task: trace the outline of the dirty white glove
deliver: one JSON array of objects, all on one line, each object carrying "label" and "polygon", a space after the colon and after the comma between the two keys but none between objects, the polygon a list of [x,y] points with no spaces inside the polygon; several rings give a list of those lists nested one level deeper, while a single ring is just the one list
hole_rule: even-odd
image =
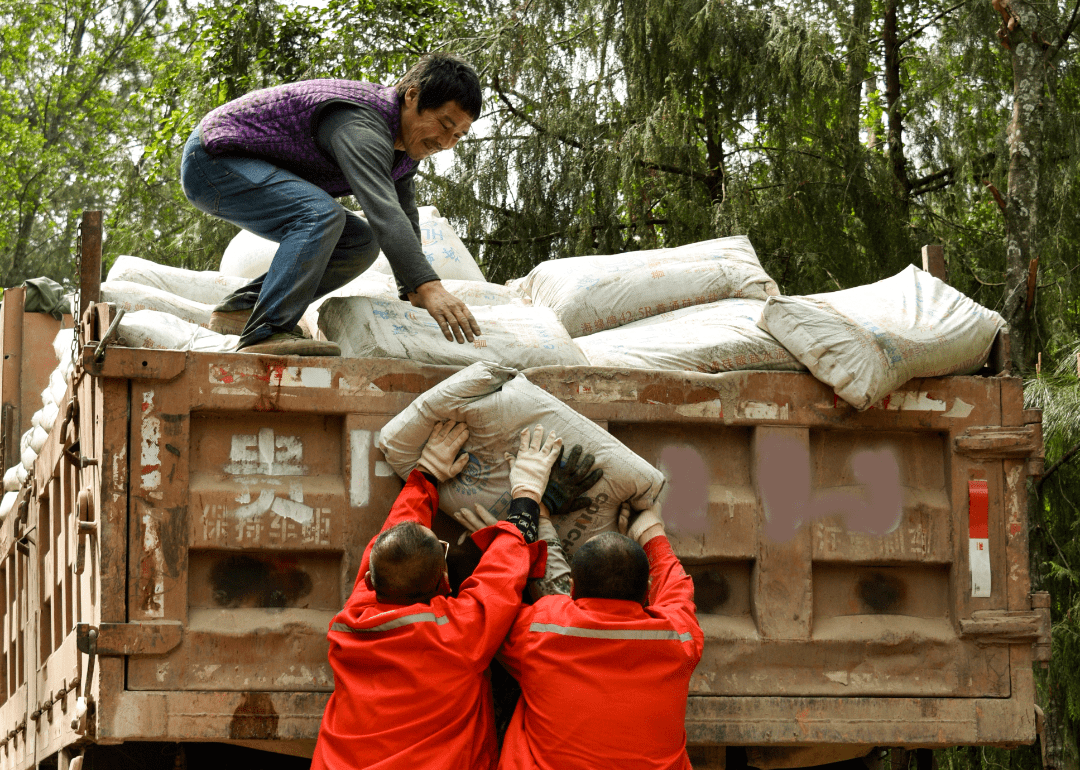
[{"label": "dirty white glove", "polygon": [[520,446],[516,458],[508,453],[504,456],[511,466],[509,477],[512,497],[528,497],[539,503],[547,485],[550,472],[559,455],[563,440],[551,432],[545,441],[543,426],[538,424],[532,429],[531,436],[528,427],[520,433]]},{"label": "dirty white glove", "polygon": [[498,519],[490,513],[487,509],[476,503],[474,512],[465,507],[451,514],[454,519],[466,529],[470,533],[474,533],[479,530],[498,523]]},{"label": "dirty white glove", "polygon": [[638,542],[642,546],[654,537],[665,534],[665,528],[658,504],[635,514],[627,503],[623,503],[619,510],[618,523],[619,531]]},{"label": "dirty white glove", "polygon": [[455,423],[453,420],[435,424],[427,441],[423,448],[417,467],[422,472],[427,472],[436,477],[437,481],[444,482],[457,475],[468,464],[469,457],[467,453],[459,455],[459,451],[469,437],[469,433],[465,423]]}]

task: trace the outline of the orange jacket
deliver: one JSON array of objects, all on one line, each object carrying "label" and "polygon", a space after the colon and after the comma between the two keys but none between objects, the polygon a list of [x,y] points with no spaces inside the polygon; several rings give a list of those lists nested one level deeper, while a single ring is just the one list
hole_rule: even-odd
[{"label": "orange jacket", "polygon": [[[498,756],[487,668],[516,615],[530,570],[542,574],[546,545],[526,545],[516,526],[502,522],[474,533],[473,539],[485,552],[476,570],[462,585],[457,597],[437,596],[428,604],[396,605],[378,603],[363,578],[368,569],[371,543],[364,553],[353,591],[343,610],[334,618],[329,633],[329,660],[335,676],[335,688],[324,713],[312,763],[313,770],[454,768],[464,770],[494,769]],[[410,519],[429,527],[438,505],[438,491],[419,471],[412,471],[382,529]]]},{"label": "orange jacket", "polygon": [[520,613],[498,656],[520,683],[523,692],[505,737],[498,770],[690,769],[684,724],[690,678],[703,652],[703,636],[695,614],[692,582],[675,556],[666,537],[654,537],[645,546],[652,582],[649,607],[630,601],[602,599],[573,599],[564,595],[545,596]]}]

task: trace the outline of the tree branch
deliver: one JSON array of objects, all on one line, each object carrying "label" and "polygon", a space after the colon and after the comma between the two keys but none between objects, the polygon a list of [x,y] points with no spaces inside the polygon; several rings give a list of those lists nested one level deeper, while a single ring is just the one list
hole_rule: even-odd
[{"label": "tree branch", "polygon": [[1040,492],[1045,482],[1064,464],[1073,458],[1080,450],[1080,443],[1077,443],[1067,451],[1045,471],[1043,475],[1036,484],[1036,490]]},{"label": "tree branch", "polygon": [[[510,113],[531,127],[538,133],[547,134],[576,149],[585,150],[585,146],[579,141],[561,134],[555,133],[550,131],[524,114],[512,104],[501,87],[498,74],[494,73],[492,79],[492,86],[499,98]],[[704,174],[661,163],[639,160],[635,161],[636,165],[646,170],[653,171],[660,171],[687,177],[699,181],[706,181],[709,177]]]},{"label": "tree branch", "polygon": [[969,0],[959,0],[961,1],[930,19],[924,24],[913,31],[900,40],[897,45],[903,45],[912,40],[923,31],[941,19],[971,1]]},{"label": "tree branch", "polygon": [[1075,3],[1072,13],[1068,22],[1053,45],[1048,49],[1045,55],[1045,61],[1048,63],[1052,62],[1057,56],[1061,49],[1075,30],[1078,23],[1080,23],[1080,0]]}]

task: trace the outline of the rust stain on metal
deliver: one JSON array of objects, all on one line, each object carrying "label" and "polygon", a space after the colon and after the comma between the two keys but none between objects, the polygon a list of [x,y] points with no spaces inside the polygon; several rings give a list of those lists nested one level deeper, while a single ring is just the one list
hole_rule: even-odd
[{"label": "rust stain on metal", "polygon": [[271,696],[267,693],[252,692],[244,695],[241,702],[235,711],[229,725],[229,737],[235,740],[244,739],[273,740],[277,738],[279,716],[274,708]]},{"label": "rust stain on metal", "polygon": [[658,383],[645,386],[638,390],[638,402],[646,404],[692,404],[708,402],[719,398],[721,393],[711,388],[694,388],[686,389],[675,383]]}]

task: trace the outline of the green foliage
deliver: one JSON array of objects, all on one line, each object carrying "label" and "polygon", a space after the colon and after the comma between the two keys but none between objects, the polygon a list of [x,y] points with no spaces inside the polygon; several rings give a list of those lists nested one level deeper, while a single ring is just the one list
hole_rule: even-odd
[{"label": "green foliage", "polygon": [[0,283],[10,286],[39,273],[72,278],[71,251],[79,209],[106,205],[114,200],[123,178],[115,172],[131,148],[127,111],[142,82],[142,64],[149,56],[161,26],[162,0],[107,2],[96,0],[35,4],[0,0],[0,119],[0,145],[7,148],[0,169]]}]

